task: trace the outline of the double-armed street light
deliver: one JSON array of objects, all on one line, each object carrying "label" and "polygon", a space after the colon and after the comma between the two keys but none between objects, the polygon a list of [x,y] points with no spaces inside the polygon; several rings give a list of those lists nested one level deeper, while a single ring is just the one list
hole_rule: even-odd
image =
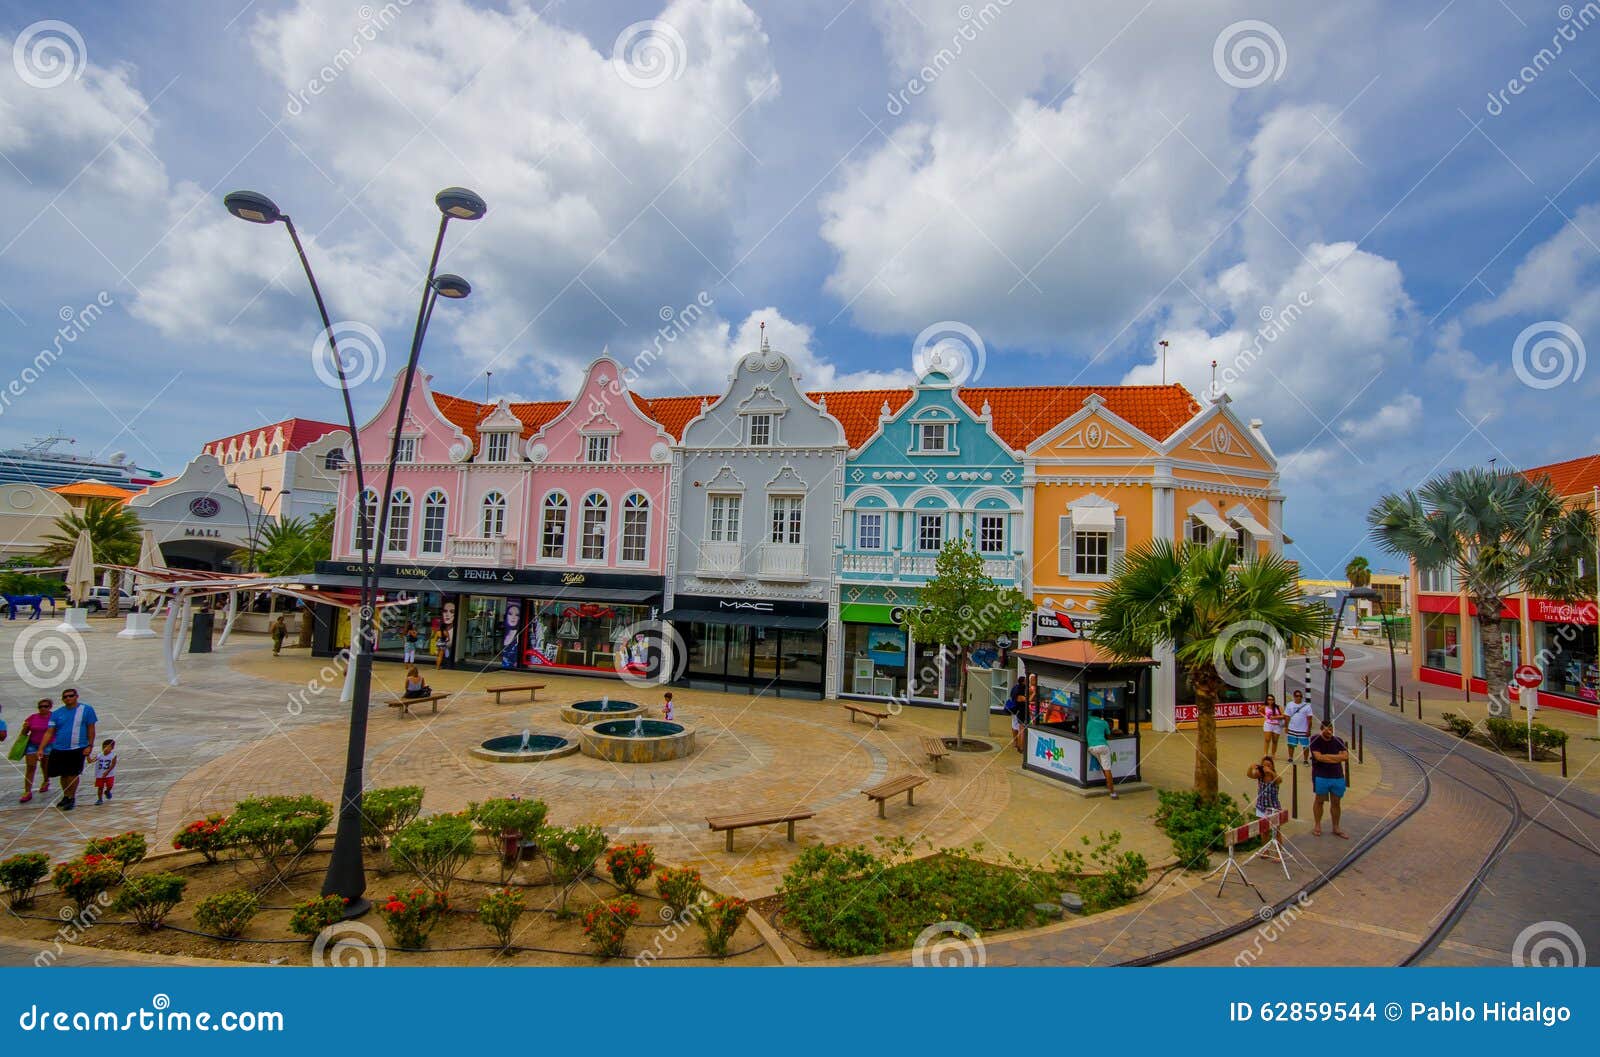
[{"label": "double-armed street light", "polygon": [[1331,684],[1333,670],[1332,655],[1337,646],[1339,632],[1346,605],[1351,599],[1376,602],[1388,636],[1391,673],[1391,705],[1397,704],[1397,672],[1392,629],[1380,593],[1371,587],[1356,587],[1343,594],[1334,622],[1331,637],[1323,657],[1324,679],[1324,693],[1323,722],[1332,721]]},{"label": "double-armed street light", "polygon": [[235,191],[223,197],[228,212],[251,223],[269,225],[282,222],[288,230],[318,308],[341,389],[354,462],[362,569],[357,619],[353,624],[351,664],[355,665],[346,761],[334,845],[321,893],[343,897],[349,917],[367,911],[362,845],[362,792],[373,652],[375,648],[379,569],[401,435],[425,332],[437,298],[465,299],[472,289],[462,277],[436,272],[447,226],[451,220],[480,220],[488,209],[482,197],[462,187],[449,187],[434,197],[441,217],[426,276],[401,389],[376,525],[369,524],[364,463],[348,380],[327,308],[293,222],[270,198],[253,191]]}]

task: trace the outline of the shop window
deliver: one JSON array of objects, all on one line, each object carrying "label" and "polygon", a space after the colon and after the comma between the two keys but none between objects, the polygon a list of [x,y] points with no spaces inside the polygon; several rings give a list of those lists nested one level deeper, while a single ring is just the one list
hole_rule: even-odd
[{"label": "shop window", "polygon": [[592,464],[604,464],[611,462],[611,447],[612,437],[608,435],[590,435],[585,438],[585,455],[584,462]]},{"label": "shop window", "polygon": [[399,437],[397,445],[395,459],[396,463],[410,464],[416,461],[416,437]]},{"label": "shop window", "polygon": [[802,514],[803,496],[772,496],[770,500],[770,543],[797,545],[802,541]]},{"label": "shop window", "polygon": [[1597,654],[1597,630],[1596,626],[1556,623],[1540,623],[1535,625],[1535,642],[1540,645],[1541,661],[1544,673],[1543,691],[1575,698],[1593,704],[1600,693],[1600,658]]},{"label": "shop window", "polygon": [[622,513],[619,561],[633,563],[644,563],[647,559],[648,526],[650,507],[648,499],[640,493],[632,493],[625,498]]},{"label": "shop window", "polygon": [[918,514],[916,524],[916,536],[917,550],[925,552],[937,552],[942,548],[944,540],[944,514]]},{"label": "shop window", "polygon": [[[1520,621],[1512,620],[1498,621],[1505,672],[1507,679],[1520,662]],[[1478,618],[1472,616],[1469,620],[1469,632],[1473,637],[1473,675],[1477,678],[1485,678],[1485,664]]]},{"label": "shop window", "polygon": [[502,493],[495,491],[486,494],[482,502],[481,513],[481,534],[484,539],[504,537],[505,532],[507,500]]},{"label": "shop window", "polygon": [[1454,614],[1423,613],[1423,624],[1424,666],[1459,674],[1461,670],[1460,637],[1460,619]]},{"label": "shop window", "polygon": [[863,513],[857,514],[857,531],[856,548],[862,550],[881,550],[883,546],[883,531],[884,515],[880,513]]},{"label": "shop window", "polygon": [[443,554],[448,508],[448,498],[442,490],[435,489],[428,492],[424,499],[421,543],[420,550],[423,554]]},{"label": "shop window", "polygon": [[978,551],[983,554],[1004,554],[1006,549],[1005,532],[1006,516],[985,514],[978,517]]},{"label": "shop window", "polygon": [[379,512],[376,491],[367,488],[362,494],[361,503],[353,519],[352,532],[352,547],[355,552],[362,552],[372,546],[372,530],[376,524]]},{"label": "shop window", "polygon": [[388,524],[384,544],[386,552],[403,553],[409,550],[412,518],[412,501],[409,492],[397,490],[390,495]]},{"label": "shop window", "polygon": [[756,447],[770,446],[773,442],[773,416],[769,414],[752,414],[747,417],[747,442],[749,446]]},{"label": "shop window", "polygon": [[709,496],[708,538],[710,542],[725,543],[736,543],[740,541],[742,497],[737,495],[714,495]]},{"label": "shop window", "polygon": [[565,558],[567,529],[569,506],[567,497],[560,493],[551,493],[544,500],[542,511],[540,558],[544,559],[561,560]]},{"label": "shop window", "polygon": [[605,496],[599,493],[592,493],[584,498],[580,534],[580,558],[584,561],[605,561],[609,514],[609,504]]},{"label": "shop window", "polygon": [[511,433],[501,432],[485,434],[485,461],[498,463],[509,461]]}]

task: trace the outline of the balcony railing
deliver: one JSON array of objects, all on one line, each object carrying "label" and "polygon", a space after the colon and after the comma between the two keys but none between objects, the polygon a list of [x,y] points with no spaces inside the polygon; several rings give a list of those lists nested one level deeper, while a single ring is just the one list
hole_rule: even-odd
[{"label": "balcony railing", "polygon": [[764,543],[760,547],[759,578],[770,580],[802,580],[807,578],[806,559],[807,549],[805,544]]},{"label": "balcony railing", "polygon": [[517,563],[517,541],[499,537],[493,538],[451,537],[448,542],[448,555],[451,561],[498,567],[514,567]]},{"label": "balcony railing", "polygon": [[[871,579],[916,581],[929,579],[936,574],[936,555],[875,551],[846,551],[841,554],[840,569],[842,575],[856,579]],[[1015,558],[984,558],[982,566],[984,574],[997,581],[1014,582],[1020,580],[1020,560]]]},{"label": "balcony railing", "polygon": [[735,577],[743,575],[741,543],[735,542],[703,542],[699,543],[699,559],[697,565],[697,571],[700,576],[723,577]]}]

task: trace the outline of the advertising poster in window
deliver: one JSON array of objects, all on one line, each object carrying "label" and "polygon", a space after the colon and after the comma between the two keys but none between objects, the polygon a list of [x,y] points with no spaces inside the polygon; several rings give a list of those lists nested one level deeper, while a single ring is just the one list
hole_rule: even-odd
[{"label": "advertising poster in window", "polygon": [[868,634],[867,650],[869,658],[876,664],[884,667],[901,669],[905,667],[907,655],[907,636],[904,628],[880,626],[871,628]]}]

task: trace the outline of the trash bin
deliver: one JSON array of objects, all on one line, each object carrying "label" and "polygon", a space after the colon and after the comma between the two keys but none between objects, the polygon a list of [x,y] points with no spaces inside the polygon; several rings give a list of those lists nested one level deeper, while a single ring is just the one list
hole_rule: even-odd
[{"label": "trash bin", "polygon": [[214,624],[214,614],[208,611],[197,611],[192,614],[191,634],[188,653],[207,653],[212,652],[212,639]]}]

